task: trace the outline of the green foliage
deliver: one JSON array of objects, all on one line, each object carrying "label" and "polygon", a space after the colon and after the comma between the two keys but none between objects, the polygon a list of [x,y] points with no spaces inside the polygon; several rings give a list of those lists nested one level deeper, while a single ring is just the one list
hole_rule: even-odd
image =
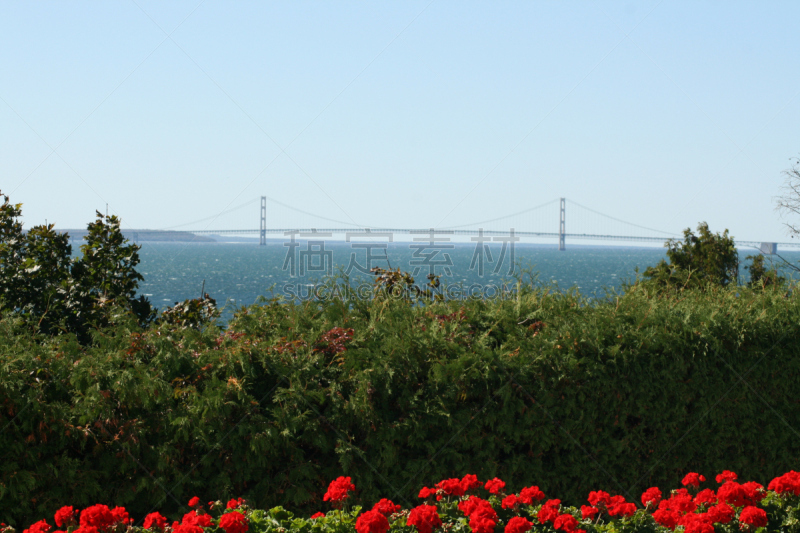
[{"label": "green foliage", "polygon": [[747,256],[746,259],[751,259],[751,264],[746,268],[750,274],[750,279],[747,286],[764,288],[769,287],[779,287],[785,285],[787,279],[779,274],[776,267],[767,268],[764,263],[764,256],[759,254],[755,256]]},{"label": "green foliage", "polygon": [[46,339],[31,336],[14,314],[0,318],[0,445],[6,459],[0,463],[0,518],[18,523],[51,514],[64,503],[79,507],[97,503],[124,505],[139,519],[155,507],[178,517],[188,497],[244,497],[261,509],[277,505],[309,515],[319,509],[329,480],[350,475],[359,489],[354,504],[371,504],[385,496],[407,508],[416,504],[419,487],[468,472],[485,479],[499,476],[513,488],[535,484],[566,503],[580,505],[590,490],[612,490],[634,501],[647,486],[671,486],[689,470],[711,475],[726,468],[762,483],[797,466],[800,444],[792,428],[800,427],[797,384],[800,367],[800,293],[730,286],[683,292],[681,298],[667,298],[644,283],[606,301],[588,301],[575,292],[560,293],[523,285],[514,299],[434,302],[424,306],[393,298],[288,302],[277,298],[238,311],[226,330],[213,323],[197,330],[161,323],[141,331],[134,315],[124,314],[98,330],[91,345],[83,345],[71,334]]},{"label": "green foliage", "polygon": [[110,324],[115,315],[128,312],[133,314],[140,326],[145,326],[154,319],[155,311],[145,297],[136,298],[136,290],[142,278],[135,268],[139,262],[138,246],[127,242],[120,231],[120,221],[116,216],[105,217],[98,212],[96,221],[89,224],[85,243],[81,247],[82,255],[74,260],[68,234],[55,232],[54,225],[36,226],[24,233],[20,222],[21,204],[10,204],[8,196],[2,196],[3,204],[0,208],[0,310],[23,318],[26,324],[38,332],[49,334],[68,332],[75,333],[83,343],[89,341],[89,330]]},{"label": "green foliage", "polygon": [[168,324],[182,328],[193,328],[197,329],[209,323],[220,315],[216,305],[216,301],[205,292],[204,298],[188,299],[182,302],[176,302],[174,306],[170,307],[164,308],[157,320],[158,323]]},{"label": "green foliage", "polygon": [[665,243],[669,263],[663,260],[654,267],[649,267],[644,274],[645,279],[661,288],[681,289],[713,286],[725,286],[738,281],[738,255],[733,238],[728,236],[727,228],[722,234],[712,234],[706,223],[702,222],[698,225],[697,234],[693,233],[689,228],[685,229],[683,242],[671,239]]}]

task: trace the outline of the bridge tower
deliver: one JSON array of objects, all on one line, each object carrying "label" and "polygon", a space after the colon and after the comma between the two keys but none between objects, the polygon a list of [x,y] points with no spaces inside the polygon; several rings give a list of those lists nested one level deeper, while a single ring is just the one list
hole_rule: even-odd
[{"label": "bridge tower", "polygon": [[559,251],[565,251],[565,198],[561,197],[560,200],[560,213],[559,236]]},{"label": "bridge tower", "polygon": [[262,195],[261,199],[260,222],[260,245],[266,245],[266,197]]}]

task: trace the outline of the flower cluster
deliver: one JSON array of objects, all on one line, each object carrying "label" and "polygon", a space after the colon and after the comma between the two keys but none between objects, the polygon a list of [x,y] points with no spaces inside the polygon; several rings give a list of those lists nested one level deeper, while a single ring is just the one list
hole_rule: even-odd
[{"label": "flower cluster", "polygon": [[[323,499],[336,509],[328,515],[318,511],[310,520],[325,518],[323,523],[339,531],[346,523],[358,533],[387,533],[394,526],[413,527],[417,533],[432,533],[441,528],[445,533],[456,526],[453,513],[459,513],[461,523],[467,525],[472,533],[521,533],[533,530],[557,533],[601,532],[604,523],[612,527],[607,531],[618,531],[615,520],[635,531],[641,526],[646,530],[677,531],[681,533],[756,532],[760,527],[772,532],[785,531],[791,517],[800,511],[800,473],[791,471],[773,479],[767,487],[752,481],[739,483],[737,473],[725,470],[714,478],[719,485],[717,489],[700,488],[707,478],[693,471],[683,478],[681,488],[664,493],[657,487],[649,487],[641,496],[641,509],[623,497],[603,491],[590,491],[587,500],[590,505],[582,505],[579,509],[564,507],[559,499],[547,499],[538,486],[525,487],[518,493],[506,493],[506,483],[497,478],[482,482],[473,474],[442,480],[432,488],[424,487],[418,495],[427,502],[407,510],[384,497],[369,510],[361,511],[358,506],[351,514],[341,510],[341,505],[356,488],[350,477],[340,477],[331,482]],[[209,503],[209,508],[223,513],[214,519],[205,509],[199,498],[195,497],[188,502],[189,511],[170,525],[166,517],[157,512],[150,513],[143,519],[142,528],[153,533],[209,533],[220,530],[225,533],[249,533],[251,511],[243,498],[230,499],[224,509],[221,501]],[[131,533],[134,522],[125,508],[96,504],[79,511],[69,506],[61,507],[54,516],[57,532],[45,519],[34,523],[22,533]],[[289,532],[296,522],[287,522],[283,530]],[[776,509],[784,509],[783,515],[774,513]],[[8,533],[9,528],[0,528],[0,533]]]}]

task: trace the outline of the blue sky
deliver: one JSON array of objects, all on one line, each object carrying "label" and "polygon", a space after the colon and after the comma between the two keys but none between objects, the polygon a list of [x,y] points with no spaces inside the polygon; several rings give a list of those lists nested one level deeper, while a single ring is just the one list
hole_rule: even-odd
[{"label": "blue sky", "polygon": [[[800,13],[798,2],[449,2],[440,0],[416,2],[156,2],[138,0],[100,3],[37,2],[0,4],[0,190],[23,204],[26,227],[47,220],[61,227],[83,227],[107,202],[126,227],[164,228],[202,219],[265,195],[326,217],[368,225],[428,227],[464,224],[522,210],[561,197],[638,224],[676,233],[705,219],[715,232],[727,228],[739,239],[789,241],[774,203],[792,158],[800,155],[800,41],[796,26]],[[257,203],[196,225],[195,229],[258,227]],[[541,229],[554,232],[558,220]]]}]

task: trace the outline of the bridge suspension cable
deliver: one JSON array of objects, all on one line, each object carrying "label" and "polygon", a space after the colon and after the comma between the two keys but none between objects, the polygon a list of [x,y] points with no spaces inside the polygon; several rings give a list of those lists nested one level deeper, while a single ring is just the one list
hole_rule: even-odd
[{"label": "bridge suspension cable", "polygon": [[250,205],[258,201],[258,198],[254,198],[253,200],[247,202],[226,210],[211,216],[200,219],[190,222],[172,226],[158,229],[161,231],[171,230],[196,224],[210,220],[214,220],[221,216],[238,210],[242,208]]},{"label": "bridge suspension cable", "polygon": [[472,223],[452,226],[448,226],[441,229],[457,229],[467,227],[473,227],[498,221],[528,213],[555,203],[560,200],[557,198],[548,202],[525,210],[495,218]]},{"label": "bridge suspension cable", "polygon": [[676,236],[680,235],[671,232],[667,232],[643,226],[623,220],[617,218],[600,212],[582,205],[572,200],[568,200],[568,202],[593,213],[621,223],[649,231],[660,233],[667,235]]}]

